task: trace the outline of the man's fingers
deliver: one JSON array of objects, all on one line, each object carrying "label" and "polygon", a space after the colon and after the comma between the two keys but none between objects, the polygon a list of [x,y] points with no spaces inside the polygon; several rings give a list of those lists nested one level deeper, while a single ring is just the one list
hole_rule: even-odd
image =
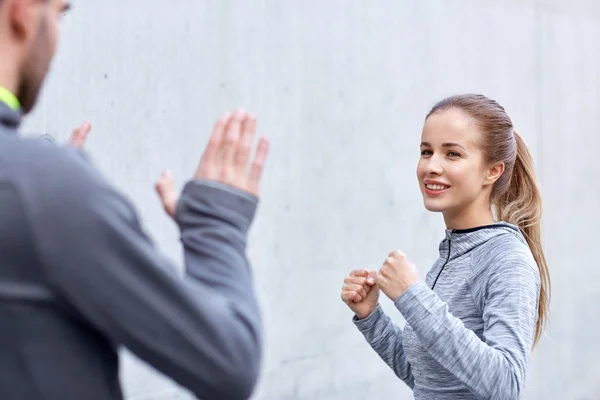
[{"label": "man's fingers", "polygon": [[175,184],[174,179],[170,171],[164,171],[161,175],[155,185],[155,189],[158,194],[161,201],[164,209],[172,217],[174,217],[177,205],[179,198],[179,196],[175,188]]},{"label": "man's fingers", "polygon": [[248,169],[248,164],[250,160],[256,127],[256,117],[247,113],[243,110],[238,110],[233,115],[229,114],[224,115],[215,125],[213,132],[201,160],[195,178],[200,179],[207,179],[222,182],[259,197],[260,185],[263,170],[269,151],[269,141],[265,138],[261,138],[258,143],[255,155]]},{"label": "man's fingers", "polygon": [[91,130],[91,123],[87,121],[75,131],[77,131],[77,135],[82,145],[88,135]]},{"label": "man's fingers", "polygon": [[164,171],[159,178],[155,185],[155,188],[159,196],[163,202],[169,197],[176,193],[174,184],[174,180],[172,175],[170,171]]},{"label": "man's fingers", "polygon": [[257,148],[257,150],[251,165],[250,170],[248,177],[248,183],[249,191],[258,197],[260,190],[260,182],[265,163],[269,152],[270,145],[268,139],[263,137],[259,141]]},{"label": "man's fingers", "polygon": [[218,119],[213,128],[211,136],[202,156],[196,176],[198,178],[203,178],[214,179],[220,173],[218,164],[220,157],[220,152],[226,128],[227,127],[232,116],[231,113],[225,113]]},{"label": "man's fingers", "polygon": [[91,123],[87,121],[80,126],[73,130],[72,134],[69,140],[69,144],[74,147],[79,148],[83,147],[88,135],[91,130]]},{"label": "man's fingers", "polygon": [[242,110],[237,110],[227,128],[222,146],[222,157],[223,167],[221,172],[223,181],[227,183],[232,183],[236,174],[234,161],[240,142],[241,128],[244,123],[247,116],[246,112]]},{"label": "man's fingers", "polygon": [[235,157],[235,166],[239,174],[246,174],[251,151],[257,124],[256,116],[248,115],[242,124],[240,142]]}]

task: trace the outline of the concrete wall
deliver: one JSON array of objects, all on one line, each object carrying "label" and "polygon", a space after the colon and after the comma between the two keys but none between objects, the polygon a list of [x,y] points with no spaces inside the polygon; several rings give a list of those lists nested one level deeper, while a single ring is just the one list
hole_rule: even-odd
[{"label": "concrete wall", "polygon": [[[264,181],[264,199],[252,233],[250,250],[266,326],[266,356],[256,400],[307,399],[412,398],[410,393],[372,351],[351,324],[351,314],[339,299],[342,280],[350,268],[377,267],[389,250],[402,247],[417,264],[423,276],[433,261],[444,230],[441,217],[424,211],[414,175],[422,120],[432,103],[445,95],[469,91],[483,92],[504,104],[535,155],[545,200],[545,243],[553,280],[552,320],[546,335],[533,356],[525,399],[600,399],[600,351],[596,338],[600,333],[600,269],[596,264],[600,163],[600,3],[594,0],[511,1],[451,0],[374,0],[282,1],[186,0],[76,1],[74,11],[63,20],[63,42],[41,103],[25,127],[31,132],[49,132],[62,141],[83,119],[91,119],[95,127],[87,145],[99,167],[137,203],[148,230],[169,256],[180,264],[181,258],[176,229],[161,211],[151,185],[164,167],[172,168],[180,183],[192,173],[215,118],[223,111],[242,105],[259,114],[261,131],[272,137],[273,149]],[[125,353],[122,379],[130,400],[187,398],[181,390]],[[401,316],[385,303],[393,318],[402,323]]]}]

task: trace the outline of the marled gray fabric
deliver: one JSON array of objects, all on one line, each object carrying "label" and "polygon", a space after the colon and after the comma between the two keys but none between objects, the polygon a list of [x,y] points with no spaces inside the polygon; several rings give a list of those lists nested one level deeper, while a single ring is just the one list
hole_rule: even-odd
[{"label": "marled gray fabric", "polygon": [[505,223],[498,223],[491,226],[462,231],[446,230],[446,238],[440,245],[440,257],[426,276],[426,280],[411,287],[394,303],[407,322],[403,331],[379,307],[367,318],[353,321],[372,347],[403,381],[413,389],[415,399],[519,399],[524,388],[527,367],[535,333],[540,285],[539,271],[526,241],[516,227]]}]

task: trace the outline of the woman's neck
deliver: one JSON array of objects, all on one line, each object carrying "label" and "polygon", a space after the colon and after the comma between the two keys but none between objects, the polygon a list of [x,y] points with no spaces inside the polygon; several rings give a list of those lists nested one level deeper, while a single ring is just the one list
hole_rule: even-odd
[{"label": "woman's neck", "polygon": [[492,224],[496,222],[493,216],[491,208],[486,209],[488,210],[464,210],[463,212],[457,213],[446,212],[443,214],[445,223],[447,229],[458,229],[456,230],[468,229]]}]

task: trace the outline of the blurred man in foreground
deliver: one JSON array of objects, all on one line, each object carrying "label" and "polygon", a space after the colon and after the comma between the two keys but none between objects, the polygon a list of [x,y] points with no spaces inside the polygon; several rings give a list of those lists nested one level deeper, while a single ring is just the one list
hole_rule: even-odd
[{"label": "blurred man in foreground", "polygon": [[243,111],[224,115],[216,123],[209,142],[192,179],[185,186],[180,197],[171,196],[168,203],[181,234],[185,256],[185,275],[180,278],[168,260],[155,248],[141,228],[135,208],[78,153],[90,125],[75,133],[68,147],[50,146],[42,140],[19,137],[18,132],[22,117],[33,109],[56,48],[59,19],[69,6],[64,0],[0,0],[0,399],[106,400],[123,398],[119,382],[117,347],[122,345],[202,399],[246,399],[252,394],[260,370],[262,348],[260,315],[252,283],[251,269],[246,256],[246,239],[258,202],[260,177],[268,150],[268,140],[260,139],[254,160],[250,161],[256,119]]}]

